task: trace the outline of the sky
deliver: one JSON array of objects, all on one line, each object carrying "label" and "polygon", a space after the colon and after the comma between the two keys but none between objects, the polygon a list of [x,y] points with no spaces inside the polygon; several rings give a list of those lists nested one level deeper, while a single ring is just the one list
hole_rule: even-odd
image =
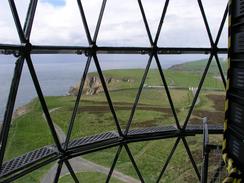
[{"label": "sky", "polygon": [[[30,40],[32,44],[53,45],[72,45],[87,46],[88,44],[76,0],[39,0],[37,8]],[[137,0],[107,0],[107,3],[97,42],[98,46],[149,46],[149,42],[142,19]],[[200,11],[198,5],[197,0],[170,0],[165,19],[159,39],[158,46],[203,47],[209,47],[209,41]],[[7,1],[1,1],[0,6],[0,43],[11,43],[18,44],[19,41],[8,3]],[[202,0],[214,39],[215,39],[227,2],[227,0]],[[155,35],[165,0],[142,0],[153,38]],[[91,33],[93,35],[102,1],[100,0],[82,0],[83,5]],[[29,0],[15,0],[22,25],[23,26]],[[222,37],[220,40],[219,47],[227,47],[227,22]]]},{"label": "sky", "polygon": [[[30,40],[32,44],[39,45],[65,45],[88,46],[88,44],[76,0],[38,0],[38,4],[32,30]],[[137,1],[138,0],[107,0],[107,3],[97,41],[98,46],[150,46],[145,28]],[[172,47],[210,47],[209,41],[201,14],[198,5],[197,0],[170,0],[166,15],[158,42],[159,47],[169,46]],[[102,69],[122,68],[133,67],[145,68],[148,59],[148,55],[98,55],[99,61],[103,61],[101,65]],[[20,43],[11,13],[7,0],[0,0],[0,44],[18,44]],[[213,40],[215,38],[228,0],[202,0],[213,36]],[[156,33],[158,24],[161,16],[165,0],[142,0],[151,32],[154,38]],[[83,5],[91,34],[93,35],[101,6],[102,0],[82,0]],[[209,55],[160,55],[159,58],[163,69],[175,64],[194,60],[207,59]],[[64,62],[62,63],[73,61],[79,63],[81,58],[84,62],[86,59],[84,55],[35,55],[31,58],[39,63]],[[23,27],[29,0],[15,0],[20,19]],[[0,64],[11,63],[13,69],[15,58],[12,56],[0,55]],[[227,47],[227,22],[219,43],[219,47]],[[10,77],[12,71],[8,71]],[[1,82],[6,82],[4,78]],[[222,55],[221,57],[227,57]]]}]

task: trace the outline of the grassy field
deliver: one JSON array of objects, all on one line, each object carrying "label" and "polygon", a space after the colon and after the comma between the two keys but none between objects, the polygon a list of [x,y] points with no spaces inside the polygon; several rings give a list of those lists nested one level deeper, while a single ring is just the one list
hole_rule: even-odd
[{"label": "grassy field", "polygon": [[[7,160],[48,144],[53,144],[51,135],[42,114],[41,106],[36,98],[27,106],[28,112],[14,120],[11,127],[5,158]],[[131,127],[134,128],[169,125],[176,125],[163,87],[147,87],[150,86],[162,86],[160,75],[156,69],[151,69],[146,80],[136,112],[135,112]],[[84,95],[83,94],[72,134],[72,139],[104,132],[111,130],[116,130],[113,118],[106,100],[105,93],[101,92],[95,95]],[[109,86],[110,93],[120,124],[124,129],[128,121],[131,110],[143,73],[143,69],[128,69],[126,70],[109,70],[103,72],[106,78],[110,77],[118,81]],[[192,62],[191,64],[184,64],[165,70],[165,76],[169,85],[172,98],[179,119],[182,125],[193,98],[193,94],[188,88],[197,86],[200,79],[199,71],[203,64],[203,60],[201,63]],[[128,144],[140,169],[142,174],[147,182],[155,182],[157,177],[168,154],[173,146],[175,139],[168,139]],[[201,123],[201,117],[208,116],[210,123],[217,123],[222,122],[223,112],[223,101],[224,97],[223,86],[216,73],[216,69],[212,69],[209,73],[204,84],[203,88],[209,90],[203,90],[200,94],[200,102],[195,108],[190,123]],[[186,154],[183,144],[179,145],[162,181],[163,182],[197,182],[197,178]],[[55,97],[46,97],[46,99],[49,109],[58,108],[51,115],[53,121],[61,127],[65,133],[66,132],[72,112],[75,100],[74,96],[59,96]],[[113,148],[83,156],[87,159],[97,163],[106,167],[110,167],[113,158],[117,149]],[[123,150],[117,165],[116,170],[136,178],[138,178],[130,162],[125,150]],[[201,162],[201,148],[202,136],[188,138],[189,143],[194,156],[197,160],[199,167]],[[100,182],[97,180],[105,180],[106,176],[102,174],[97,174],[90,172],[83,172],[78,174],[82,182]],[[40,178],[50,167],[50,165],[31,175],[21,179],[17,182],[37,182]],[[63,176],[60,182],[70,182],[70,176]],[[112,182],[120,182],[117,180],[112,178]],[[90,76],[98,74],[95,73],[89,73]],[[190,72],[190,65],[192,65],[192,69]]]},{"label": "grassy field", "polygon": [[[202,72],[203,70],[206,66],[208,60],[201,60],[197,61],[187,62],[186,63],[174,65],[167,70],[181,71],[196,72]],[[215,75],[219,73],[219,71],[217,63],[215,59],[213,59],[211,63],[210,67],[208,71],[208,73],[213,74]],[[220,63],[221,67],[225,73],[226,73],[228,65],[226,60],[220,58]]]}]

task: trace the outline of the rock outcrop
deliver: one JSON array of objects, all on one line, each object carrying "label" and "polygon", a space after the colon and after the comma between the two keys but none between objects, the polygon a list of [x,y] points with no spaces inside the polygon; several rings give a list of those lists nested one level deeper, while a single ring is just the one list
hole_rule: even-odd
[{"label": "rock outcrop", "polygon": [[[97,76],[87,76],[86,80],[84,85],[82,94],[85,95],[93,95],[97,94],[104,91],[103,90],[102,84],[99,77]],[[105,78],[105,81],[108,88],[112,87],[113,86],[117,84],[115,83],[124,82],[132,82],[132,80],[126,79],[115,79],[111,77],[107,78]],[[68,90],[68,95],[75,96],[77,96],[79,88],[79,84],[75,84],[77,85],[70,87],[69,92]]]}]

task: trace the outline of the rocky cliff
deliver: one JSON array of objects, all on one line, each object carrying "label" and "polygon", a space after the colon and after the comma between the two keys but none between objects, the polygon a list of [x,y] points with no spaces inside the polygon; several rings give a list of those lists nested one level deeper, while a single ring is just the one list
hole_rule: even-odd
[{"label": "rocky cliff", "polygon": [[[86,78],[83,90],[83,95],[93,95],[97,94],[101,92],[103,92],[103,88],[99,77],[97,76],[87,76],[87,78]],[[107,78],[105,78],[106,84],[109,89],[114,89],[113,86],[120,82],[133,82],[133,80],[127,79],[115,79],[111,77]],[[75,96],[77,96],[79,88],[79,84],[75,84],[77,85],[70,87],[69,92],[68,90],[68,95]]]}]

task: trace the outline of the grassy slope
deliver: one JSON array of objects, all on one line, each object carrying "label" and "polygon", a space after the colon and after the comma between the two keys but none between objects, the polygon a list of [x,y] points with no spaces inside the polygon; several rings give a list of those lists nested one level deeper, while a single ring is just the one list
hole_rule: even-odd
[{"label": "grassy slope", "polygon": [[[180,71],[197,72],[202,72],[203,70],[206,66],[208,60],[198,60],[200,61],[196,61],[188,62],[180,64],[174,65],[167,70]],[[214,59],[213,59],[210,67],[208,72],[212,74],[217,75],[219,74],[219,71],[216,60]],[[220,59],[220,63],[223,70],[223,71],[227,71],[227,61],[222,59]]]},{"label": "grassy slope", "polygon": [[6,151],[5,160],[10,159],[16,156],[18,156],[29,151],[42,147],[45,145],[53,143],[52,138],[50,133],[47,129],[48,127],[46,123],[42,117],[42,113],[40,109],[39,103],[37,100],[33,100],[32,102],[28,104],[29,106],[30,112],[29,112],[18,118],[13,122],[11,127],[10,129],[9,138]]},{"label": "grassy slope", "polygon": [[[35,99],[30,105],[32,111],[17,119],[13,123],[10,133],[10,138],[8,144],[6,160],[44,145],[52,143],[51,137],[46,124],[41,115],[41,107]],[[105,77],[111,77],[119,79],[132,79],[133,83],[124,82],[110,86],[110,90],[123,89],[111,92],[111,96],[114,103],[117,114],[122,126],[127,122],[131,106],[134,100],[143,72],[141,69],[130,69],[126,70],[110,70],[104,72]],[[141,167],[142,171],[146,177],[148,183],[155,181],[156,176],[152,177],[152,172],[158,171],[162,164],[166,156],[165,149],[169,150],[173,143],[170,139],[163,141],[156,141],[139,143],[130,145],[138,163]],[[88,111],[86,112],[81,112],[77,115],[77,119],[72,136],[72,138],[89,135],[115,129],[115,127],[111,125],[112,117],[109,111],[105,112]],[[47,97],[48,108],[63,107],[50,115],[66,132],[68,122],[70,117],[75,98],[66,96],[68,97]],[[132,127],[140,127],[146,122],[154,121],[153,126],[163,124],[167,124],[174,119],[161,112],[140,109],[136,112]],[[168,78],[168,82],[173,85],[186,87],[191,86],[196,86],[199,79],[199,74],[183,71],[176,71],[171,69],[165,71],[166,78]],[[139,103],[141,106],[145,105],[149,106],[164,107],[168,106],[165,93],[156,89],[144,89]],[[171,90],[172,97],[179,114],[189,105],[189,102],[192,98],[187,90]],[[88,155],[85,157],[94,161],[109,167],[115,151],[110,149],[99,153]],[[169,173],[166,178],[167,182],[174,182],[176,179],[174,169],[188,160],[182,158],[181,151],[185,149],[181,146],[175,157],[176,160],[172,164]],[[106,101],[103,93],[93,96],[86,96],[81,103],[81,106],[103,106]],[[124,158],[127,155],[122,151],[122,158],[117,168],[124,173],[137,177],[130,165],[128,159]],[[151,69],[149,73],[146,83],[152,85],[160,85],[162,83],[157,70]],[[221,82],[213,78],[211,72],[206,81],[208,84],[204,87],[213,88],[221,88]],[[40,171],[34,176],[38,181],[38,177],[45,171]],[[184,169],[180,170],[185,172],[191,166],[187,164]],[[31,182],[27,178],[19,182]],[[121,110],[121,107],[126,107],[126,110]],[[88,177],[94,177],[89,175],[84,175]],[[200,96],[204,99],[204,95]],[[200,108],[204,106],[197,106]],[[35,125],[32,124],[34,120]]]},{"label": "grassy slope", "polygon": [[[186,70],[177,70],[170,68],[172,69],[165,70],[164,72],[166,80],[168,85],[180,87],[197,87],[201,78],[201,73],[203,72],[203,68],[199,71],[198,69],[197,72],[190,72]],[[110,89],[136,88],[139,86],[141,79],[143,75],[143,69],[122,69],[120,70],[112,70],[104,71],[104,76],[108,78],[111,77],[118,79],[130,79],[134,81],[135,82],[122,82],[117,84],[113,84],[113,86],[110,86]],[[223,85],[220,80],[219,80],[213,77],[218,76],[220,75],[218,74],[214,74],[213,72],[209,72],[206,78],[204,83],[203,88],[208,88],[223,89]],[[150,69],[149,73],[145,82],[145,84],[148,84],[153,86],[157,86],[162,85],[162,81],[158,71],[157,69]],[[91,73],[91,75],[98,75],[95,73]]]}]

